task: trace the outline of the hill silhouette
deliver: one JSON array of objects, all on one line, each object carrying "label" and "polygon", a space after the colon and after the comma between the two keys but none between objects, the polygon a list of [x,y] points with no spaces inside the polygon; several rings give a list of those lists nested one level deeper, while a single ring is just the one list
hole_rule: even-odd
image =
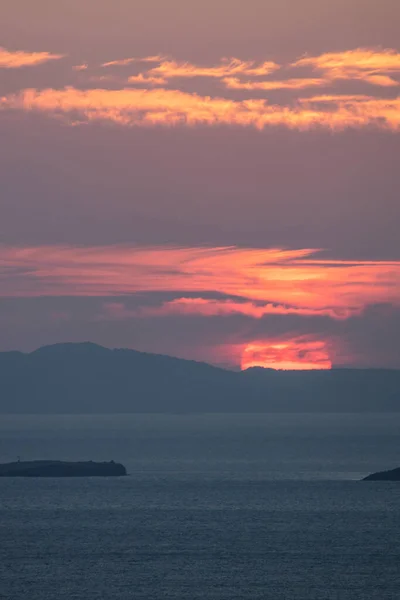
[{"label": "hill silhouette", "polygon": [[396,412],[400,410],[400,371],[375,369],[334,369],[330,371],[278,371],[256,368],[241,372],[230,371],[203,363],[124,349],[108,349],[92,343],[69,343],[43,347],[31,353],[13,352],[0,352],[0,413],[45,413],[49,414],[72,413],[84,414],[101,413],[124,413],[273,412]]}]

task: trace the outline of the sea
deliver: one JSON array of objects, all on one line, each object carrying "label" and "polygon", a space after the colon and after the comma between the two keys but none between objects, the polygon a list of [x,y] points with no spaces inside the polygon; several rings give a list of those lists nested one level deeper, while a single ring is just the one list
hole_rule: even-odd
[{"label": "sea", "polygon": [[130,475],[123,478],[42,479],[0,478],[0,600],[345,600],[400,600],[400,483],[359,481],[371,472],[400,466],[400,414],[275,414],[205,415],[0,416],[0,461],[46,459],[122,461]]}]

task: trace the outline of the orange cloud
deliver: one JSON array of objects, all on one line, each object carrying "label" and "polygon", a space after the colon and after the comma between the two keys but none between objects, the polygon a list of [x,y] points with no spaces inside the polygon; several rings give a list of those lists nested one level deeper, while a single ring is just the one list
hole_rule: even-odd
[{"label": "orange cloud", "polygon": [[335,106],[345,105],[354,106],[358,105],[362,103],[365,105],[371,104],[377,100],[372,96],[356,94],[323,94],[325,95],[313,96],[299,99],[299,102],[303,104],[324,103],[329,103]]},{"label": "orange cloud", "polygon": [[363,80],[372,84],[385,87],[398,86],[399,82],[391,78],[388,74],[400,73],[400,54],[393,49],[377,50],[365,48],[360,48],[344,52],[330,53],[325,53],[319,56],[305,57],[293,63],[292,67],[310,67],[323,73],[324,77],[330,80],[340,79],[353,80]]},{"label": "orange cloud", "polygon": [[143,78],[143,82],[154,79],[161,80],[166,83],[175,78],[196,78],[200,77],[213,78],[223,81],[227,88],[240,90],[262,90],[266,91],[280,89],[296,90],[311,87],[327,85],[338,79],[353,80],[362,80],[375,86],[384,87],[394,87],[400,85],[391,75],[400,73],[400,53],[392,49],[380,50],[364,48],[359,48],[352,50],[334,53],[325,53],[319,56],[303,57],[290,64],[290,68],[310,67],[314,70],[323,74],[323,78],[292,78],[285,80],[273,81],[243,80],[244,77],[256,78],[270,75],[285,66],[272,61],[265,61],[258,64],[254,61],[245,61],[237,58],[223,59],[218,65],[203,66],[171,59],[168,60],[161,56],[152,56],[141,58],[128,58],[104,63],[102,67],[124,66],[136,63],[149,63],[154,62],[159,64],[135,76]]},{"label": "orange cloud", "polygon": [[125,125],[225,125],[252,126],[261,130],[270,126],[283,126],[293,129],[306,130],[313,127],[321,127],[333,130],[342,130],[346,128],[372,126],[397,131],[400,127],[400,97],[393,99],[377,99],[370,97],[354,97],[328,96],[333,107],[321,106],[321,97],[317,98],[301,99],[293,105],[271,105],[265,100],[256,100],[252,99],[237,101],[220,97],[201,96],[176,90],[156,89],[128,89],[114,90],[102,89],[80,90],[73,88],[66,88],[61,90],[49,89],[42,90],[28,89],[16,94],[0,98],[0,108],[44,112],[69,116],[75,123],[79,114],[84,121],[101,120],[108,120]]},{"label": "orange cloud", "polygon": [[39,65],[54,60],[62,59],[65,55],[53,54],[46,52],[35,52],[13,51],[9,51],[4,48],[0,47],[0,68],[11,69]]},{"label": "orange cloud", "polygon": [[246,90],[276,90],[285,89],[292,90],[305,89],[311,87],[321,87],[328,84],[325,79],[315,78],[294,79],[270,81],[242,81],[238,78],[232,77],[222,79],[227,89]]},{"label": "orange cloud", "polygon": [[166,83],[166,79],[162,77],[158,77],[140,73],[140,74],[134,76],[130,76],[128,79],[128,83],[143,84],[148,85],[163,85]]},{"label": "orange cloud", "polygon": [[270,61],[266,61],[257,65],[254,61],[245,61],[235,58],[223,59],[219,65],[210,67],[202,66],[198,66],[188,62],[163,61],[156,67],[148,71],[148,74],[152,76],[160,76],[168,80],[175,78],[189,78],[202,77],[222,79],[223,78],[237,75],[256,76],[263,76],[268,75],[280,68],[278,64]]},{"label": "orange cloud", "polygon": [[364,77],[364,80],[373,85],[379,86],[382,87],[397,87],[400,83],[390,77],[385,75],[369,75]]},{"label": "orange cloud", "polygon": [[258,64],[254,61],[244,61],[236,58],[224,59],[216,66],[201,66],[193,64],[189,62],[181,62],[173,60],[167,60],[161,56],[151,56],[142,58],[129,58],[107,62],[100,65],[103,67],[120,66],[124,66],[137,63],[150,63],[154,62],[159,64],[141,75],[160,78],[166,81],[176,78],[192,78],[201,77],[216,78],[220,79],[226,77],[237,75],[256,76],[267,76],[281,67],[276,63],[271,61],[266,61]]},{"label": "orange cloud", "polygon": [[333,368],[326,342],[322,340],[314,339],[310,336],[302,336],[291,339],[279,339],[256,342],[250,344],[244,348],[242,356],[241,367],[243,369],[254,367],[261,367],[282,370],[325,370]]},{"label": "orange cloud", "polygon": [[[165,311],[190,312],[216,314],[240,312],[256,318],[269,314],[326,315],[338,319],[357,314],[369,305],[383,303],[400,306],[400,261],[330,261],[316,258],[314,251],[307,249],[292,250],[239,248],[141,247],[112,246],[108,247],[14,247],[0,246],[0,295],[9,297],[58,296],[121,296],[143,292],[164,291],[196,294],[196,300],[181,299],[160,309]],[[248,299],[243,308],[227,301],[215,303],[200,299],[205,292],[214,292]]]}]

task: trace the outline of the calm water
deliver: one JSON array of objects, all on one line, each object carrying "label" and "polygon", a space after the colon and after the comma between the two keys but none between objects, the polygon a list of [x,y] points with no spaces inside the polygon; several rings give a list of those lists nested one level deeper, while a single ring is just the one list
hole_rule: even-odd
[{"label": "calm water", "polygon": [[0,479],[0,597],[8,600],[91,599],[216,599],[325,600],[400,599],[400,484],[358,482],[359,478],[372,471],[400,465],[399,439],[400,415],[314,415],[144,416],[92,417],[0,417],[0,461],[41,458],[120,460],[126,465],[131,476],[121,479]]}]

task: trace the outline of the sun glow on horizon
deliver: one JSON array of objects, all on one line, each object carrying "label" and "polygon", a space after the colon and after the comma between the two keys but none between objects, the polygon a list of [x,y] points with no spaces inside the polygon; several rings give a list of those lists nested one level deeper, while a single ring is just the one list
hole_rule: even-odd
[{"label": "sun glow on horizon", "polygon": [[252,367],[260,367],[278,370],[330,370],[332,367],[332,362],[329,356],[325,341],[308,339],[303,337],[286,340],[279,340],[263,341],[249,344],[243,351],[241,363],[241,369],[245,370]]}]

